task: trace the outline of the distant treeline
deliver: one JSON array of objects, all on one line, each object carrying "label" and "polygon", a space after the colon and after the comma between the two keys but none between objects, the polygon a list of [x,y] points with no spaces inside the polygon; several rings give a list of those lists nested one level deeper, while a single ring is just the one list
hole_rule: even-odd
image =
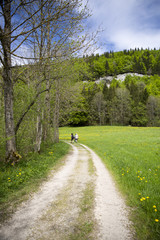
[{"label": "distant treeline", "polygon": [[115,75],[124,73],[129,72],[152,75],[156,74],[160,74],[160,50],[155,50],[157,49],[152,50],[146,49],[145,50],[141,49],[133,49],[135,50],[130,49],[132,50],[127,50],[116,52],[105,52],[104,54],[100,55],[99,54],[88,56],[88,55],[83,57],[85,61],[89,66],[90,70],[93,74],[93,78],[97,79],[97,78],[105,76],[110,75],[114,76]]},{"label": "distant treeline", "polygon": [[77,102],[70,105],[69,112],[67,110],[63,112],[62,116],[65,122],[61,121],[61,126],[66,125],[66,120],[68,119],[67,123],[75,126],[94,125],[115,125],[148,126],[160,126],[160,78],[158,75],[152,76],[148,76],[140,77],[128,75],[123,82],[118,81],[120,80],[113,79],[109,87],[104,83],[97,84],[93,82],[86,82],[78,86],[81,93],[77,96]]}]

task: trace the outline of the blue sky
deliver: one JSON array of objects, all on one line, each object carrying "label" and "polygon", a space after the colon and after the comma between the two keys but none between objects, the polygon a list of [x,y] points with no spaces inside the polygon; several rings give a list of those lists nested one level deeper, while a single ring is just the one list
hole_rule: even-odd
[{"label": "blue sky", "polygon": [[112,50],[117,51],[126,49],[143,48],[147,48],[154,49],[152,48],[160,49],[160,0],[89,0],[89,9],[91,9],[92,15],[89,21],[89,24],[93,32],[100,26],[103,30],[100,35],[99,44],[102,47],[97,52],[101,53]]}]

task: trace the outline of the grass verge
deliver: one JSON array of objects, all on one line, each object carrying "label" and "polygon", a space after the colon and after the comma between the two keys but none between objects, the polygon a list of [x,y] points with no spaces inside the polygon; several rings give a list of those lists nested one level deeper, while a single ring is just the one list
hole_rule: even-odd
[{"label": "grass verge", "polygon": [[107,126],[103,126],[99,127],[92,127],[70,128],[60,128],[60,139],[69,139],[71,132],[77,132],[79,136],[79,141],[90,147],[92,149],[100,156],[114,177],[119,188],[124,195],[126,199],[127,204],[132,207],[132,219],[137,233],[138,239],[145,240],[155,240],[160,239],[160,159],[160,128],[115,127]]},{"label": "grass verge", "polygon": [[24,158],[20,162],[13,166],[11,165],[7,165],[1,162],[0,165],[0,221],[4,221],[17,205],[22,201],[28,198],[29,195],[37,190],[39,185],[47,178],[48,174],[51,169],[56,168],[62,164],[62,157],[67,153],[69,149],[69,145],[63,142],[58,143],[54,144],[43,145],[40,154],[36,153],[30,153]]}]

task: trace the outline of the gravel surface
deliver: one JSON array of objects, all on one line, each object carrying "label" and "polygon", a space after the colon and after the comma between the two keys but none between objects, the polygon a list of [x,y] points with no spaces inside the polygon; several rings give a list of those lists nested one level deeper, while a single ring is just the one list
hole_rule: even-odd
[{"label": "gravel surface", "polygon": [[[134,239],[131,229],[131,224],[128,218],[128,211],[122,198],[116,189],[115,185],[110,175],[98,156],[90,149],[84,145],[76,143],[72,144],[68,143],[72,146],[72,149],[65,159],[65,164],[56,172],[52,172],[47,182],[43,183],[39,191],[32,196],[29,200],[21,204],[19,208],[12,216],[9,220],[0,227],[0,240],[55,240],[70,239],[117,240],[122,240]],[[83,223],[83,216],[81,206],[80,208],[85,189],[87,189],[88,183],[90,187],[94,188],[94,205],[88,214],[86,209],[85,212],[85,222],[90,222],[94,223],[87,237],[83,238],[83,234],[78,238],[70,238],[74,235],[80,218]],[[94,166],[94,172],[90,173],[90,161]]]}]

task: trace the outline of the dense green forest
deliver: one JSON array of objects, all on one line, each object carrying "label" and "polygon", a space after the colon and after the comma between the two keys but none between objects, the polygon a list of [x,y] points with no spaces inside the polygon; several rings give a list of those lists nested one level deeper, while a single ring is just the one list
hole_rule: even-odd
[{"label": "dense green forest", "polygon": [[[158,75],[160,70],[160,50],[132,50],[126,51],[105,53],[99,56],[98,54],[79,58],[76,57],[59,61],[51,61],[49,67],[45,63],[40,70],[39,63],[12,67],[12,73],[14,88],[14,117],[18,152],[24,154],[30,151],[37,151],[36,146],[36,141],[37,129],[40,128],[41,142],[50,140],[57,141],[58,137],[58,126],[64,126],[111,125],[152,126],[160,126],[160,76]],[[5,140],[5,127],[4,104],[3,98],[4,96],[2,76],[2,70],[1,68],[0,87],[0,139],[1,143],[0,156],[4,158]],[[116,75],[125,73],[140,73],[144,76],[127,75],[124,81],[117,80]],[[113,76],[113,81],[108,81],[102,80],[97,83],[97,79],[105,77],[103,76]],[[39,80],[39,76],[43,76],[41,82]],[[41,119],[39,123],[38,118]]]},{"label": "dense green forest", "polygon": [[146,75],[146,74],[149,75],[160,74],[160,51],[155,49],[154,50],[144,49],[146,50],[140,49],[133,49],[135,50],[129,49],[131,50],[127,50],[116,52],[106,52],[100,56],[99,55],[99,54],[84,57],[86,62],[88,63],[91,71],[92,71],[93,75],[94,78],[98,78],[102,76],[112,75],[112,76],[128,72],[138,73]]}]

